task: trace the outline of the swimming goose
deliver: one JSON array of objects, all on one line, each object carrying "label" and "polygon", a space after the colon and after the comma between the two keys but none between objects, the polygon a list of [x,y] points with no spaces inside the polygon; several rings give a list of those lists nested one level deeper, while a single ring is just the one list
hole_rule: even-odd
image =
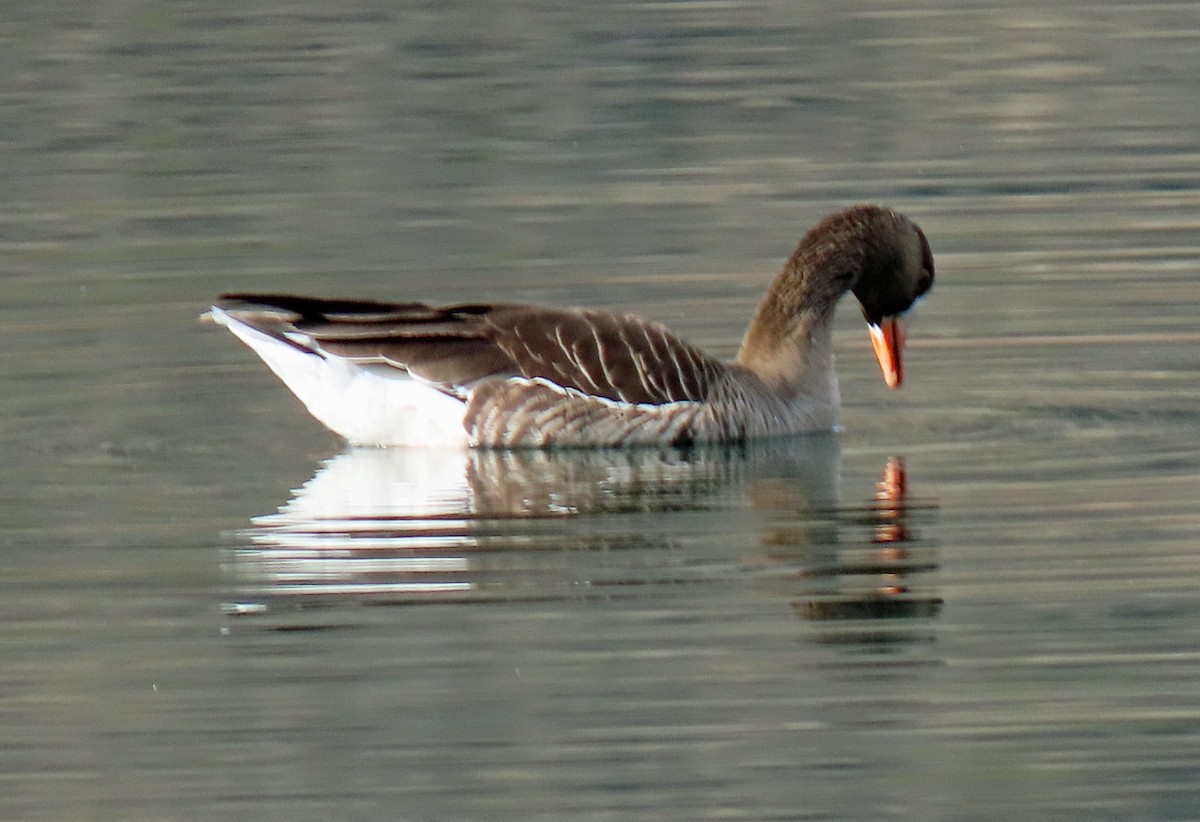
[{"label": "swimming goose", "polygon": [[829,216],[805,234],[760,304],[734,361],[720,362],[656,323],[632,316],[587,309],[561,309],[512,304],[467,304],[451,306],[250,294],[224,294],[206,315],[252,348],[323,424],[355,445],[487,446],[512,447],[671,445],[726,441],[832,429],[840,403],[832,349],[831,323],[836,303],[849,290],[859,300],[887,386],[894,388],[902,383],[903,313],[932,286],[935,266],[923,232],[902,214],[877,206],[858,206]]}]

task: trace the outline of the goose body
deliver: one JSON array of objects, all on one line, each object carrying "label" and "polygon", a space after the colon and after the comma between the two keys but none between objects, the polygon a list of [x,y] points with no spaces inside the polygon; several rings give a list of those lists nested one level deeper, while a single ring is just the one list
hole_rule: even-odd
[{"label": "goose body", "polygon": [[861,206],[829,216],[804,236],[763,299],[734,362],[718,361],[653,321],[601,311],[502,304],[431,305],[248,294],[223,295],[206,315],[252,348],[323,424],[355,445],[482,446],[506,447],[671,445],[728,441],[829,429],[835,425],[839,402],[831,339],[833,308],[844,293],[852,290],[861,303],[887,383],[894,388],[901,382],[902,325],[899,317],[933,284],[933,259],[922,231],[899,213],[873,206]]}]

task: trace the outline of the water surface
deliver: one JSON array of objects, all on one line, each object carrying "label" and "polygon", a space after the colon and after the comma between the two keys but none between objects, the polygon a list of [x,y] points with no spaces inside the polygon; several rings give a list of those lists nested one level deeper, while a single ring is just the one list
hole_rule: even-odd
[{"label": "water surface", "polygon": [[[6,298],[0,306],[0,439],[7,469],[0,477],[1,817],[26,819],[392,818],[411,819],[1192,819],[1200,808],[1200,517],[1195,510],[1200,394],[1198,11],[1186,5],[682,3],[554,4],[276,3],[54,4],[0,14],[4,60],[0,237]],[[194,322],[216,292],[254,290],[445,300],[502,298],[629,309],[665,322],[717,355],[730,356],[764,287],[803,230],[835,207],[881,201],[915,217],[934,246],[939,278],[911,330],[905,389],[884,390],[853,306],[837,318],[844,431],[741,448],[554,454],[344,452],[230,335]]]}]

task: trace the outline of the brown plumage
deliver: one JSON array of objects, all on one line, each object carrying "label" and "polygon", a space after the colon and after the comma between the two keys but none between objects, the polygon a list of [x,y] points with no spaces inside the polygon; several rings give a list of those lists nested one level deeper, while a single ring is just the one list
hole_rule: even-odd
[{"label": "brown plumage", "polygon": [[310,362],[315,358],[363,373],[403,378],[464,402],[462,421],[455,421],[467,443],[477,445],[616,445],[734,439],[830,427],[838,405],[829,325],[837,300],[848,290],[857,295],[868,323],[892,329],[875,343],[890,385],[899,385],[901,335],[893,320],[933,285],[933,259],[922,231],[898,213],[872,206],[861,206],[828,217],[805,235],[762,301],[734,363],[721,363],[652,321],[600,311],[501,304],[433,305],[247,294],[223,295],[211,315],[254,347],[321,420],[355,442],[419,444],[408,434],[388,431],[387,415],[379,404],[369,425],[340,421],[345,413],[326,410],[328,382],[300,389],[277,363],[279,351],[269,357],[254,341],[271,340]]}]

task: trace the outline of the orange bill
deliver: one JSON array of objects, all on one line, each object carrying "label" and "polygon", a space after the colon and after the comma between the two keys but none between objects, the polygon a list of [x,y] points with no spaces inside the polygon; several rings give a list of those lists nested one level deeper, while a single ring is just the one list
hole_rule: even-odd
[{"label": "orange bill", "polygon": [[875,354],[882,370],[884,379],[889,388],[898,388],[903,381],[902,352],[905,336],[903,320],[898,314],[881,319],[879,324],[869,323],[868,327]]}]

